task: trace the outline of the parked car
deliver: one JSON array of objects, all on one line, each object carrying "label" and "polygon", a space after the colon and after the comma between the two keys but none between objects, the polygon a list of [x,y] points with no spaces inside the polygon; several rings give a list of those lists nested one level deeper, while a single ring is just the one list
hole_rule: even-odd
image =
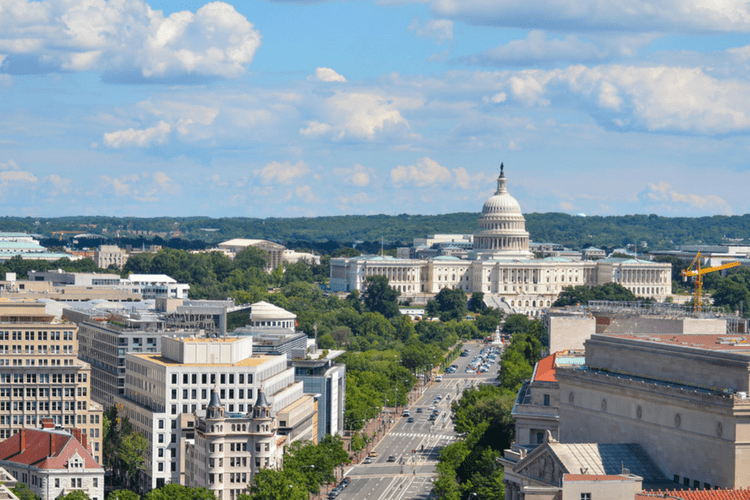
[{"label": "parked car", "polygon": [[414,417],[410,417],[407,419],[407,423],[413,423],[414,421]]},{"label": "parked car", "polygon": [[416,411],[417,413],[421,413],[423,412],[423,408],[422,407],[418,407]]},{"label": "parked car", "polygon": [[387,462],[395,462],[395,457],[394,455],[390,455],[387,460]]},{"label": "parked car", "polygon": [[351,480],[350,477],[346,476],[348,477],[344,477],[341,483],[341,484],[345,487],[349,485]]}]

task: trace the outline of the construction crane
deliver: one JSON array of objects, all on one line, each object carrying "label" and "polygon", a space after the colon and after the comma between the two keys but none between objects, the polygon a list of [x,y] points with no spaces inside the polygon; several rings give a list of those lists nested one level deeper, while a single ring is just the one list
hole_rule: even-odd
[{"label": "construction crane", "polygon": [[740,262],[731,262],[723,264],[719,266],[701,267],[701,254],[699,251],[696,256],[688,267],[680,272],[683,277],[683,281],[687,281],[687,277],[695,277],[695,281],[694,286],[695,290],[694,295],[694,312],[698,313],[701,312],[702,300],[702,290],[703,280],[702,278],[705,274],[735,267],[740,265]]}]

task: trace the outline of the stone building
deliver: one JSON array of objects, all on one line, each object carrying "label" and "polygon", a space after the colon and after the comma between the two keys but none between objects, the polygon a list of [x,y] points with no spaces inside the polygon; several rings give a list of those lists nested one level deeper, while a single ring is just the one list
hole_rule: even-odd
[{"label": "stone building", "polygon": [[499,297],[514,312],[537,314],[541,309],[550,307],[564,287],[584,285],[591,287],[613,282],[620,284],[638,296],[664,300],[671,292],[671,265],[632,258],[611,258],[596,260],[575,260],[559,257],[535,258],[529,248],[529,237],[519,203],[508,193],[505,175],[502,166],[495,193],[484,204],[478,230],[470,239],[472,246],[471,251],[458,251],[450,255],[443,254],[424,259],[409,259],[380,256],[367,256],[331,259],[330,289],[339,292],[363,291],[366,278],[375,275],[387,276],[391,287],[399,291],[404,299],[422,294],[438,294],[443,288],[460,289],[467,293],[478,292]]},{"label": "stone building", "polygon": [[281,467],[283,446],[278,446],[285,441],[278,433],[278,421],[263,391],[259,390],[257,399],[248,413],[227,413],[215,389],[206,410],[197,412],[194,430],[194,440],[186,446],[186,486],[204,487],[213,493],[218,500],[235,500],[241,494],[248,492],[248,485],[252,483],[256,473],[265,468]]},{"label": "stone building", "polygon": [[748,347],[750,339],[747,335],[684,335],[683,334],[593,335],[586,343],[585,366],[574,368],[557,368],[556,375],[560,388],[560,421],[559,440],[564,443],[637,443],[649,454],[669,478],[681,486],[694,489],[745,488],[750,486],[750,404],[750,357]]},{"label": "stone building", "polygon": [[91,366],[78,359],[78,329],[75,324],[57,321],[46,313],[45,304],[36,302],[10,302],[0,304],[0,403],[0,440],[9,438],[25,427],[35,427],[41,424],[41,418],[50,417],[55,425],[67,430],[79,429],[87,436],[95,460],[99,461],[101,456],[101,420],[103,411],[102,406],[90,400]]},{"label": "stone building", "polygon": [[76,428],[72,434],[62,430],[55,429],[51,419],[44,419],[42,429],[22,429],[12,437],[0,443],[0,466],[10,473],[16,480],[26,484],[35,495],[39,496],[41,500],[53,500],[76,490],[83,491],[92,500],[104,500],[104,470],[87,450],[86,435]]},{"label": "stone building", "polygon": [[274,415],[300,404],[300,399],[306,398],[307,404],[302,406],[309,414],[298,419],[297,424],[305,428],[293,433],[300,439],[315,439],[318,430],[312,427],[315,408],[313,397],[304,394],[302,382],[296,382],[293,369],[287,366],[286,356],[254,355],[252,349],[252,337],[203,338],[183,338],[163,337],[161,353],[127,353],[125,360],[125,393],[115,399],[135,429],[145,435],[149,443],[145,488],[156,488],[168,483],[186,484],[186,443],[181,437],[193,432],[190,416],[210,403],[211,389],[216,389],[229,414],[247,414],[260,397],[261,387]]},{"label": "stone building", "polygon": [[127,261],[128,254],[116,245],[102,245],[94,252],[94,260],[98,268],[105,269],[113,268],[122,269]]}]

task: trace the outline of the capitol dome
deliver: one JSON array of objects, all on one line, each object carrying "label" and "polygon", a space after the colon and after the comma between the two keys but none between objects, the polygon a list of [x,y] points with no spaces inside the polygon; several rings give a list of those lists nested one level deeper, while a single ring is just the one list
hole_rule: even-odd
[{"label": "capitol dome", "polygon": [[507,181],[504,172],[504,165],[502,163],[500,173],[497,179],[497,190],[483,205],[482,214],[479,220],[479,230],[474,235],[474,250],[479,258],[510,259],[525,259],[532,258],[533,254],[529,251],[529,236],[525,228],[525,219],[522,214],[520,205],[516,199],[508,193],[506,185]]}]

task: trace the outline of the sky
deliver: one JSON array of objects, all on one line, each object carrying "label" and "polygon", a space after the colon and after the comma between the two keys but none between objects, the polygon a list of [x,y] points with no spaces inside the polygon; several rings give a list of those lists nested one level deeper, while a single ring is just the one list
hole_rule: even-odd
[{"label": "sky", "polygon": [[257,217],[298,217],[356,214],[434,214],[480,211],[484,200],[493,194],[500,164],[504,162],[508,188],[524,211],[596,215],[653,214],[669,216],[736,215],[750,212],[750,140],[750,4],[737,0],[533,0],[408,0],[179,2],[163,0],[0,0],[0,215],[47,217],[71,215]]}]

